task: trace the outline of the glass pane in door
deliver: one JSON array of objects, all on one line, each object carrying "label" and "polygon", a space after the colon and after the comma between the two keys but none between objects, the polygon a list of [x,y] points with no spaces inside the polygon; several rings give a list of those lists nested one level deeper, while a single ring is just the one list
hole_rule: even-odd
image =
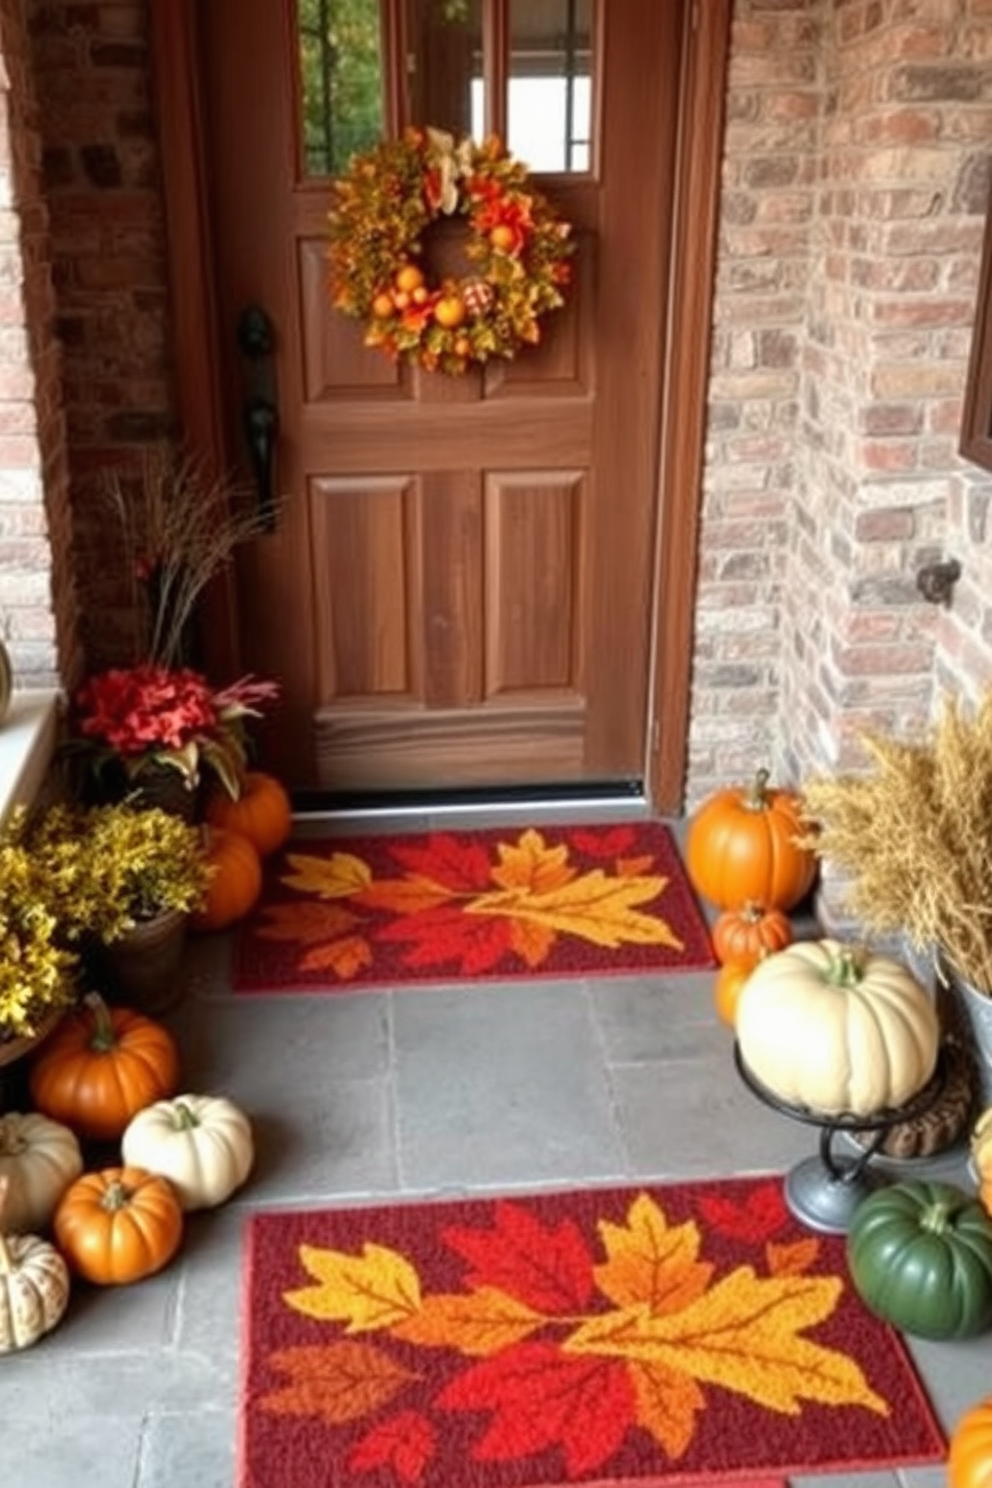
[{"label": "glass pane in door", "polygon": [[508,145],[511,153],[537,172],[588,172],[591,168],[592,80],[593,72],[591,11],[593,0],[509,0],[509,26]]},{"label": "glass pane in door", "polygon": [[446,130],[458,137],[478,133],[472,109],[481,110],[483,63],[482,0],[409,0],[407,15],[409,46],[407,62],[410,122]]},{"label": "glass pane in door", "polygon": [[303,176],[333,176],[344,172],[353,154],[374,146],[385,130],[383,71],[383,49],[380,0],[297,0],[302,120],[301,159]]}]

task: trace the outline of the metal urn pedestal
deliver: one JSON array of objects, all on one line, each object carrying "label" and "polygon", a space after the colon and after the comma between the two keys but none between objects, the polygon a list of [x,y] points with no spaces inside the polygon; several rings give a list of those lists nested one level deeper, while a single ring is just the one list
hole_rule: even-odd
[{"label": "metal urn pedestal", "polygon": [[[869,1166],[881,1147],[890,1128],[923,1114],[940,1095],[945,1077],[943,1052],[930,1082],[901,1108],[880,1111],[870,1116],[830,1115],[783,1101],[764,1086],[745,1063],[735,1041],[734,1056],[737,1071],[751,1092],[770,1108],[800,1122],[820,1128],[819,1154],[797,1163],[785,1177],[784,1194],[789,1210],[800,1222],[819,1232],[845,1235],[858,1206],[877,1185],[878,1179]],[[841,1158],[833,1152],[836,1139],[842,1132],[872,1133],[872,1138],[857,1156]]]}]

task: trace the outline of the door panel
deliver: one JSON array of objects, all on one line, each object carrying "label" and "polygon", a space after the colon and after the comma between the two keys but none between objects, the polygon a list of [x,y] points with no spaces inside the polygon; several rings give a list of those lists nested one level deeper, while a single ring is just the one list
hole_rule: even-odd
[{"label": "door panel", "polygon": [[[575,278],[565,309],[545,318],[541,345],[456,378],[392,363],[363,344],[362,327],[330,308],[325,256],[329,182],[298,173],[295,7],[286,0],[210,0],[202,19],[222,344],[232,350],[225,376],[231,449],[238,449],[244,387],[233,332],[245,304],[263,304],[277,326],[280,515],[276,531],[242,556],[236,577],[243,665],[283,679],[284,707],[264,738],[265,760],[294,787],[332,790],[625,780],[644,775],[657,512],[658,411],[661,406],[683,0],[601,0],[595,11],[595,171],[535,178],[576,232]],[[498,102],[506,88],[506,0],[484,0],[485,74]],[[403,108],[402,47],[406,10],[386,4],[384,34],[401,39],[384,72],[395,111]],[[427,245],[431,271],[459,250],[449,230]],[[391,124],[443,122],[399,117]]]}]

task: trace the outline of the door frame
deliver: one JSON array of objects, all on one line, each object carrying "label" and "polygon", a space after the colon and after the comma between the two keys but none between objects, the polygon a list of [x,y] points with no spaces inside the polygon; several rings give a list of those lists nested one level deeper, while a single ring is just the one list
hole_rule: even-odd
[{"label": "door frame", "polygon": [[[733,0],[684,0],[687,10],[681,69],[668,327],[658,421],[659,457],[654,497],[657,539],[653,570],[654,606],[648,717],[644,746],[644,780],[650,806],[660,814],[675,815],[684,810],[695,602],[725,96]],[[185,440],[219,472],[227,468],[209,191],[205,171],[206,124],[198,56],[198,0],[151,0],[152,75],[159,129],[169,263],[178,413]],[[233,583],[227,574],[211,591],[205,648],[208,662],[224,671],[237,670],[239,648]]]}]

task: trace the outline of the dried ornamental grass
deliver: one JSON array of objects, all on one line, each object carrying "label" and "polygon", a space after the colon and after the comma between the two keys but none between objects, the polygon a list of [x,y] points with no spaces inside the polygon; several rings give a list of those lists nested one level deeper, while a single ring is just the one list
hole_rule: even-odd
[{"label": "dried ornamental grass", "polygon": [[875,768],[863,776],[848,775],[810,780],[801,788],[803,816],[813,829],[803,843],[846,875],[848,906],[869,932],[904,934],[919,952],[929,954],[939,947],[965,980],[992,995],[992,691],[969,714],[958,700],[946,699],[929,739],[909,744],[867,733],[860,739]]}]

